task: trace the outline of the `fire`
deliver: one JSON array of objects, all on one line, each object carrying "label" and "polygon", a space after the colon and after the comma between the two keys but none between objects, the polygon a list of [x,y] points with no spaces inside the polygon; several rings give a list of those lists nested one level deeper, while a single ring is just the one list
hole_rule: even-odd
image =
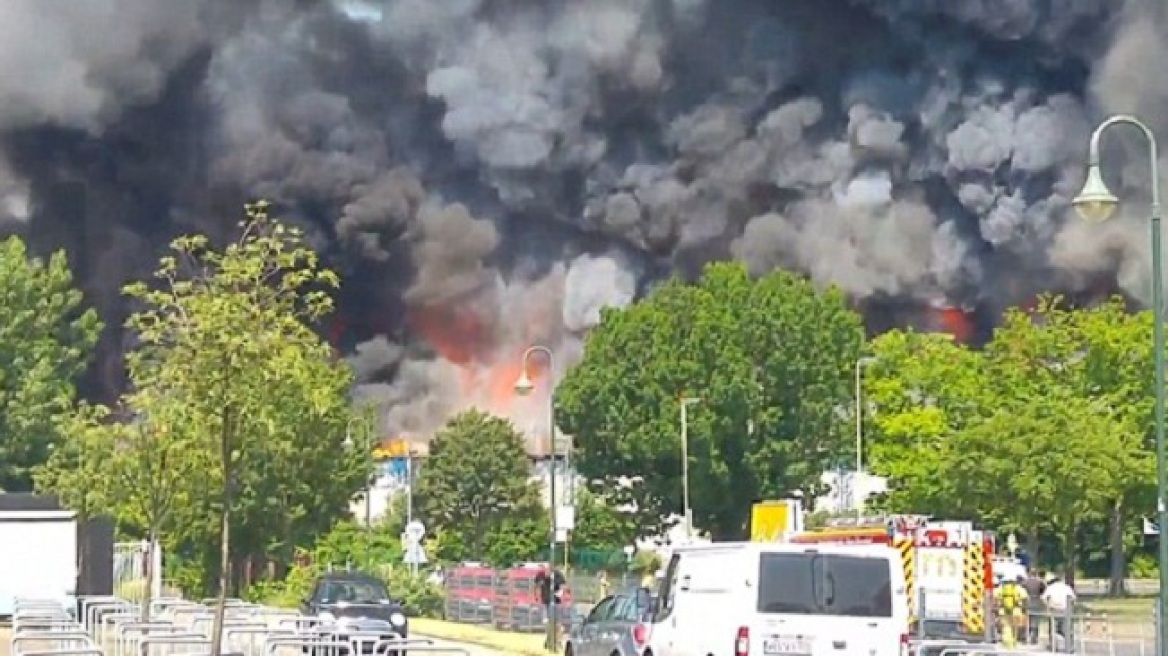
[{"label": "fire", "polygon": [[512,419],[521,431],[531,430],[522,419],[536,408],[543,407],[547,392],[545,381],[548,370],[546,359],[538,355],[528,359],[526,375],[536,384],[535,398],[525,398],[516,394],[515,385],[523,373],[523,355],[530,342],[535,343],[541,323],[523,315],[504,317],[529,327],[518,337],[509,331],[499,329],[483,318],[470,304],[462,306],[422,307],[409,310],[407,322],[412,331],[434,349],[438,356],[459,369],[461,392],[460,409],[473,407],[500,417]]},{"label": "fire", "polygon": [[953,336],[956,341],[964,343],[969,341],[974,335],[974,326],[971,314],[960,308],[954,307],[941,307],[934,310],[937,330]]},{"label": "fire", "polygon": [[482,323],[478,316],[467,308],[443,306],[441,307],[425,307],[410,310],[407,316],[407,323],[415,333],[421,335],[440,356],[452,363],[462,366],[472,365],[483,348]]}]

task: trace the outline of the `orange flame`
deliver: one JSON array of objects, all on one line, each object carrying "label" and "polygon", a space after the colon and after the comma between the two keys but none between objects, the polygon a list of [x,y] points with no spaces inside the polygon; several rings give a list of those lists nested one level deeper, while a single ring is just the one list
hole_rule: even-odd
[{"label": "orange flame", "polygon": [[962,343],[968,342],[974,334],[974,326],[970,313],[956,307],[943,307],[935,310],[937,329],[942,332],[952,335],[955,340]]},{"label": "orange flame", "polygon": [[465,366],[471,364],[482,349],[483,329],[481,320],[472,312],[467,309],[456,307],[442,306],[411,309],[407,316],[407,323],[413,331],[422,336],[441,357],[455,364]]},{"label": "orange flame", "polygon": [[[504,336],[495,333],[471,306],[412,307],[407,318],[407,324],[414,333],[426,341],[440,357],[459,368],[462,402],[465,407],[473,407],[498,416],[512,418],[517,414],[528,409],[533,400],[520,397],[514,388],[523,373],[523,354],[527,345],[512,346]],[[548,369],[545,358],[536,354],[527,361],[527,376],[539,387]],[[514,317],[518,321],[527,321],[528,317]],[[541,390],[537,394],[542,396],[547,393]],[[528,427],[518,426],[522,431]]]}]

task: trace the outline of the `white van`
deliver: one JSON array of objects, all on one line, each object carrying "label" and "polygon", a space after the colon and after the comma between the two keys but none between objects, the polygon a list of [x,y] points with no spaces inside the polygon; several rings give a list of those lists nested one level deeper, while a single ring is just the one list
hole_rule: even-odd
[{"label": "white van", "polygon": [[905,656],[908,652],[908,605],[902,561],[895,550],[885,545],[805,545],[766,543],[724,543],[693,547],[680,547],[672,555],[659,590],[648,650],[655,656]]}]

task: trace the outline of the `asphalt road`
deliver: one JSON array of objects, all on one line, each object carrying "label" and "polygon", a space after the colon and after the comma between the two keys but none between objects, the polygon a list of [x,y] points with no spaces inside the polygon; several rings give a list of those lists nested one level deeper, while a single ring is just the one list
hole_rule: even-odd
[{"label": "asphalt road", "polygon": [[[428,637],[430,636],[417,635],[416,637],[430,639],[434,641],[434,647],[440,649],[448,649],[453,651],[445,652],[440,652],[444,656],[448,656],[455,652],[452,650],[465,650],[467,656],[508,656],[503,652],[472,644],[457,642]],[[410,653],[418,656],[422,656],[426,652],[418,650],[411,650]],[[6,654],[0,653],[0,656],[7,656]]]}]

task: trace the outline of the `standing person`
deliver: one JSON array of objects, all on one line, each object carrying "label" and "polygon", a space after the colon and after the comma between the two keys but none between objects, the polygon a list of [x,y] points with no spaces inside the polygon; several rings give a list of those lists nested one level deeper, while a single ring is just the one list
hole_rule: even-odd
[{"label": "standing person", "polygon": [[1067,635],[1066,617],[1076,598],[1073,588],[1060,577],[1055,577],[1048,584],[1042,596],[1047,609],[1055,618],[1056,633],[1066,641]]},{"label": "standing person", "polygon": [[1027,603],[1026,599],[1027,593],[1022,584],[1025,580],[1024,576],[1020,575],[1013,579],[1003,580],[998,597],[998,611],[1001,629],[1002,645],[1008,649],[1015,648],[1019,630],[1025,628],[1026,614],[1025,610]]},{"label": "standing person", "polygon": [[[535,582],[539,591],[540,601],[545,611],[549,623],[560,621],[560,604],[564,579],[563,574],[549,565],[535,576]],[[550,651],[558,651],[558,645],[551,645],[545,641],[545,647]],[[558,636],[562,637],[562,633],[557,632]]]},{"label": "standing person", "polygon": [[598,581],[597,582],[599,594],[597,600],[598,601],[607,597],[609,594],[611,587],[606,570],[601,570],[597,576]]},{"label": "standing person", "polygon": [[1028,643],[1033,645],[1038,643],[1039,634],[1044,608],[1043,595],[1047,587],[1045,582],[1037,570],[1032,568],[1022,585],[1027,592],[1028,604],[1028,626],[1027,637]]}]

